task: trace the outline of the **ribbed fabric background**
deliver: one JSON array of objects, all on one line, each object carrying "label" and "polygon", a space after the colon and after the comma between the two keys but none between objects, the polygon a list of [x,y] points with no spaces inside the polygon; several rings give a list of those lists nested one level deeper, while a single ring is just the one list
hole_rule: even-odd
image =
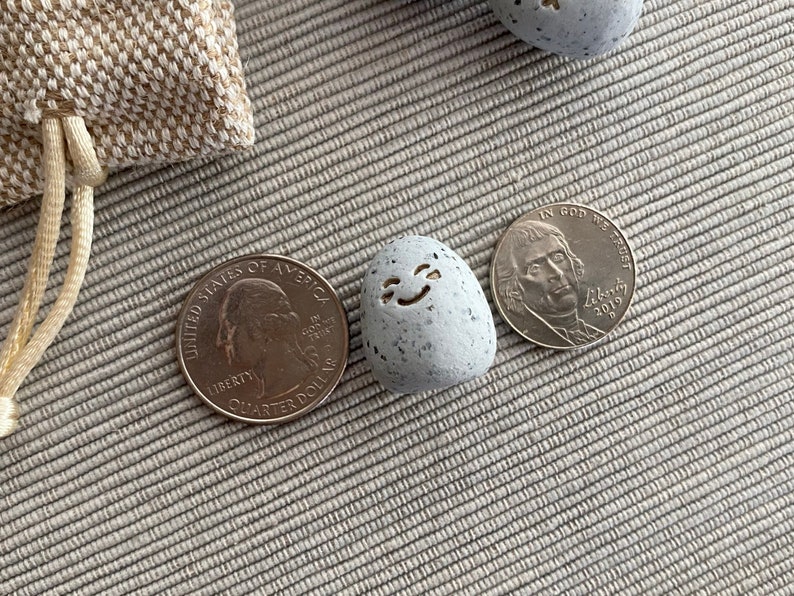
[{"label": "ribbed fabric background", "polygon": [[[788,593],[794,583],[794,314],[794,5],[790,2],[646,2],[638,28],[624,47],[607,57],[579,63],[535,51],[512,38],[481,1],[242,0],[236,4],[239,46],[255,115],[256,149],[223,159],[121,172],[99,189],[93,259],[75,312],[20,392],[21,428],[1,444],[0,593],[182,593],[389,594],[575,593],[579,594]],[[595,207],[616,220],[632,243],[638,262],[638,289],[628,317],[603,344],[573,352],[534,348],[496,317],[499,347],[495,365],[487,376],[443,392],[395,397],[374,382],[361,351],[358,292],[365,265],[383,243],[406,231],[432,236],[452,247],[470,264],[489,296],[488,265],[500,231],[526,210],[563,199]],[[351,327],[350,366],[330,400],[308,416],[281,427],[249,427],[222,418],[193,397],[175,363],[174,333],[177,311],[196,279],[229,257],[256,252],[278,252],[306,262],[329,279],[345,302]],[[0,214],[0,332],[8,328],[21,286],[37,220],[38,200]],[[69,227],[59,245],[49,305],[65,268]]]}]

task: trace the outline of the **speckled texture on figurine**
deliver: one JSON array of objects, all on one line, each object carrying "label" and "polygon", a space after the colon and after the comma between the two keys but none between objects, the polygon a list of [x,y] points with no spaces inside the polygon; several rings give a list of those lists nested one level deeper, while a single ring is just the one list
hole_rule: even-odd
[{"label": "speckled texture on figurine", "polygon": [[642,0],[488,0],[493,12],[511,32],[524,41],[536,47],[562,56],[587,59],[609,52],[626,39],[634,28],[642,9]]},{"label": "speckled texture on figurine", "polygon": [[408,393],[448,387],[480,376],[490,368],[496,352],[496,336],[493,318],[482,288],[470,268],[452,249],[433,239],[420,236],[406,236],[390,242],[375,255],[364,276],[361,292],[361,322],[364,353],[372,368],[374,376],[388,389],[396,393]]}]

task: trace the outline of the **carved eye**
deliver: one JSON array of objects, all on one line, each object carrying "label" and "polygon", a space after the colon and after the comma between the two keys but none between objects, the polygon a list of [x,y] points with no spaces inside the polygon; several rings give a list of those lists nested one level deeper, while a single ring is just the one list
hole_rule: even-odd
[{"label": "carved eye", "polygon": [[[441,275],[437,268],[425,275],[426,280],[427,279],[435,280],[440,279]],[[425,263],[418,266],[417,267],[414,272],[414,276],[419,275],[421,272],[430,268],[430,265]]]}]

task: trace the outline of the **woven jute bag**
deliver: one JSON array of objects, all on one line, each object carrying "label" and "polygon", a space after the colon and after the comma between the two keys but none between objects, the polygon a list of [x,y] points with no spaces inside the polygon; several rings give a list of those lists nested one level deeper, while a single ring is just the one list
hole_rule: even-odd
[{"label": "woven jute bag", "polygon": [[[232,6],[225,0],[198,0],[103,2],[92,0],[6,0],[0,15],[0,207],[9,206],[42,194],[41,214],[28,272],[17,310],[0,353],[0,436],[6,436],[15,430],[20,415],[15,393],[59,331],[73,307],[88,264],[93,228],[93,192],[106,178],[108,170],[147,163],[176,161],[249,147],[253,142],[253,121],[238,53]],[[55,303],[33,332],[54,257],[67,190],[71,190],[71,252],[65,280]]]}]

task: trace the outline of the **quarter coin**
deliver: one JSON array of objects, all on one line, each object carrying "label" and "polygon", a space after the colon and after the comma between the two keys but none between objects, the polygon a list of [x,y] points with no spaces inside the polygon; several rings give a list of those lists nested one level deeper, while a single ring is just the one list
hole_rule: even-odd
[{"label": "quarter coin", "polygon": [[278,423],[292,420],[310,411],[326,399],[341,378],[347,361],[349,339],[346,315],[338,296],[326,280],[305,264],[286,257],[274,255],[252,255],[235,258],[216,267],[199,280],[187,297],[178,317],[176,339],[178,360],[184,376],[199,398],[215,410],[233,419],[254,424]]},{"label": "quarter coin", "polygon": [[599,341],[612,331],[625,316],[634,294],[636,276],[635,263],[629,243],[614,223],[602,213],[578,204],[558,203],[542,207],[520,217],[511,224],[499,239],[492,259],[490,272],[493,297],[501,317],[523,337],[541,346],[559,349],[579,348]]}]

